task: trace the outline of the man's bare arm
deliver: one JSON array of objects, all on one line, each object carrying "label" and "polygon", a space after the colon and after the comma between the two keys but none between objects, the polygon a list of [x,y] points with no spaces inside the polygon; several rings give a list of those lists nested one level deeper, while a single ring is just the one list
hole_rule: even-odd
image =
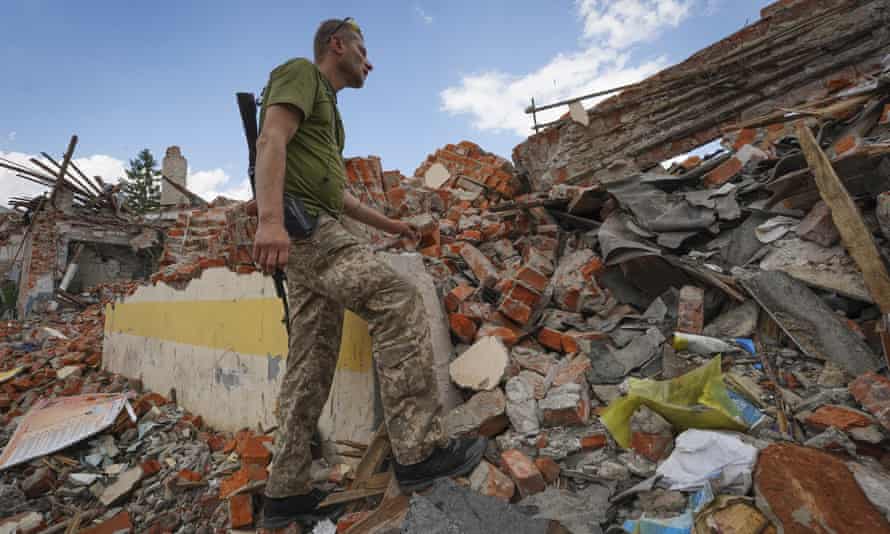
[{"label": "man's bare arm", "polygon": [[287,145],[296,132],[302,120],[302,114],[299,109],[284,105],[272,105],[267,109],[262,130],[257,142],[256,190],[258,217],[258,223],[253,252],[254,259],[265,272],[271,272],[286,265],[289,251],[290,239],[284,226],[283,213],[283,196],[286,150]]},{"label": "man's bare arm", "polygon": [[405,222],[392,219],[373,209],[364,205],[355,197],[348,192],[344,191],[344,201],[343,208],[345,214],[358,221],[383,231],[408,237],[416,240],[418,236],[413,226]]}]

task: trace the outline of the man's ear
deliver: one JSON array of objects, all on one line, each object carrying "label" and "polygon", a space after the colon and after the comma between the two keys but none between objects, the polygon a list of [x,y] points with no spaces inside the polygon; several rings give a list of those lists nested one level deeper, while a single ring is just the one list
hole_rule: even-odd
[{"label": "man's ear", "polygon": [[332,36],[330,42],[329,50],[333,52],[339,56],[345,54],[345,43],[341,36]]}]

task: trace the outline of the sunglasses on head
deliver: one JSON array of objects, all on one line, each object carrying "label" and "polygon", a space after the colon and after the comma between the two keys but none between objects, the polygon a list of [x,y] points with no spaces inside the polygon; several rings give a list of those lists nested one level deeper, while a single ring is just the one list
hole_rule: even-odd
[{"label": "sunglasses on head", "polygon": [[361,36],[361,29],[352,17],[346,17],[340,22],[330,34],[329,39],[335,36],[344,26],[348,25],[357,33]]}]

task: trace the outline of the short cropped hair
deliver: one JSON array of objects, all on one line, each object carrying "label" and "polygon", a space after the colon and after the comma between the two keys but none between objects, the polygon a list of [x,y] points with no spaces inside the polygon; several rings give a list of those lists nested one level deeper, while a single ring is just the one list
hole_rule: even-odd
[{"label": "short cropped hair", "polygon": [[321,23],[316,32],[314,39],[314,54],[315,62],[319,63],[327,52],[329,47],[330,39],[336,34],[349,41],[361,36],[360,30],[356,31],[356,27],[351,24],[343,24],[344,19],[328,19]]}]

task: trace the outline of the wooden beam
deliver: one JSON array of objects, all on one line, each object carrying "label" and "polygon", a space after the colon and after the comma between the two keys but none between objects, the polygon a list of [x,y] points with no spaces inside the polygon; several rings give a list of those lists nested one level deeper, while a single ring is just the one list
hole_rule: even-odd
[{"label": "wooden beam", "polygon": [[75,135],[72,135],[67,148],[64,154],[63,160],[57,177],[57,182],[50,196],[52,203],[56,208],[55,201],[56,192],[61,185],[67,183],[66,178],[67,170],[71,160],[79,138]]},{"label": "wooden beam", "polygon": [[866,288],[883,314],[890,313],[890,279],[872,235],[865,223],[856,205],[833,168],[829,159],[819,146],[810,129],[804,124],[798,123],[797,128],[798,136],[803,152],[812,171],[821,197],[830,208],[833,221],[839,232],[844,244],[862,272]]},{"label": "wooden beam", "polygon": [[[372,478],[380,469],[385,459],[391,453],[391,447],[385,423],[381,423],[366,450],[356,469],[355,478],[349,489],[353,490],[366,489]],[[351,503],[346,511],[351,512],[358,511],[360,508],[357,503]]]}]

